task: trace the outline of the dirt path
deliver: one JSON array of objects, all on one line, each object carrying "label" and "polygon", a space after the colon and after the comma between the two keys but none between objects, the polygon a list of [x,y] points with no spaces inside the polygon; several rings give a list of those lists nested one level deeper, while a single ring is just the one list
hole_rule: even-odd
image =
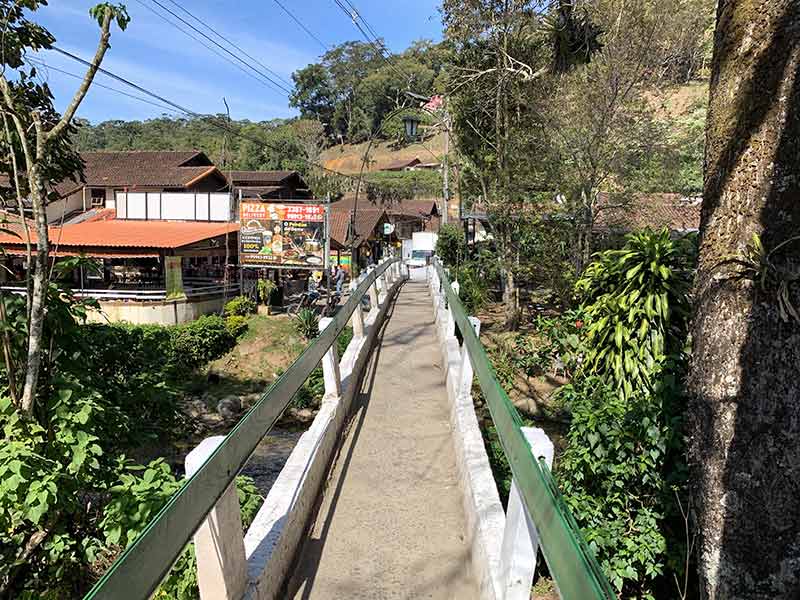
[{"label": "dirt path", "polygon": [[470,573],[469,549],[465,541],[465,524],[448,416],[449,412],[429,298],[424,283],[407,283],[401,292],[365,376],[352,425],[335,466],[312,531],[300,555],[295,575],[289,586],[289,597],[304,599],[359,598],[422,598],[467,600],[478,597],[477,586]]}]

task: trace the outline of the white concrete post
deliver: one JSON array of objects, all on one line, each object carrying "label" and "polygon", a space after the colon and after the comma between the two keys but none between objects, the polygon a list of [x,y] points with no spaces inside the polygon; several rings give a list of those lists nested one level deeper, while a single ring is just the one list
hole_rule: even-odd
[{"label": "white concrete post", "polygon": [[[455,336],[455,321],[452,308],[447,302],[446,315],[446,325],[445,336],[446,338],[450,337]],[[446,296],[443,301],[446,302]]]},{"label": "white concrete post", "polygon": [[[235,483],[230,484],[194,535],[198,583],[201,600],[241,600],[247,589],[247,566],[238,496],[235,487]],[[185,468],[187,477],[193,475],[224,440],[224,436],[213,436],[205,439],[185,457]]]},{"label": "white concrete post", "polygon": [[[362,307],[360,302],[359,302],[352,314],[351,320],[351,324],[353,331],[354,338],[364,338],[364,323]],[[358,286],[356,281],[350,281],[350,288],[351,296],[353,296]]]},{"label": "white concrete post", "polygon": [[[516,481],[512,480],[501,552],[501,580],[503,588],[503,600],[529,600],[531,588],[535,572],[537,553],[539,545],[539,536],[535,525],[524,505]],[[552,465],[554,450],[553,443],[541,428],[521,428],[530,445],[534,460],[544,459],[549,469]]]},{"label": "white concrete post", "polygon": [[460,297],[460,285],[457,281],[453,281],[451,285],[452,288],[455,293],[455,295]]},{"label": "white concrete post", "polygon": [[[322,361],[325,390],[325,394],[324,398],[337,398],[341,396],[341,375],[336,340],[334,340],[327,352],[323,357]],[[324,331],[334,318],[326,317],[319,320],[319,325],[320,331]],[[360,310],[360,306],[357,310]]]},{"label": "white concrete post", "polygon": [[377,279],[376,281],[379,282],[378,289],[378,300],[380,305],[383,305],[386,299],[387,295],[388,284],[387,277],[387,273],[385,270]]},{"label": "white concrete post", "polygon": [[[462,353],[461,362],[461,371],[459,391],[462,396],[471,393],[474,371],[466,344],[462,344],[461,353]],[[475,317],[468,317],[468,318],[478,338],[480,334],[481,320]]]},{"label": "white concrete post", "polygon": [[374,283],[369,287],[369,292],[370,304],[371,308],[377,308],[379,304],[378,303],[378,279],[376,279]]}]

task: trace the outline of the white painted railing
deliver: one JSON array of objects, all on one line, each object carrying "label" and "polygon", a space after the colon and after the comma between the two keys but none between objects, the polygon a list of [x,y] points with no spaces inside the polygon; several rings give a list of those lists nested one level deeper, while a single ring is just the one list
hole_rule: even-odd
[{"label": "white painted railing", "polygon": [[[117,300],[150,301],[164,301],[168,299],[166,289],[110,289],[76,288],[71,290],[76,298],[91,298],[108,301]],[[202,286],[188,287],[184,291],[187,298],[192,298],[206,296],[223,295],[226,291],[226,286],[219,284]],[[0,286],[0,290],[17,294],[26,294],[25,288],[18,286]],[[227,294],[232,297],[239,294],[240,286],[236,283],[227,286]]]}]

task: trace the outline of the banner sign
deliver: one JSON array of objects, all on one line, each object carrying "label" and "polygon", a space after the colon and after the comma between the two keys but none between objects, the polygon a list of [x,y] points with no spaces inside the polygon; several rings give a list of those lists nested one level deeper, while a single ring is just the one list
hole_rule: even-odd
[{"label": "banner sign", "polygon": [[165,284],[167,298],[177,298],[185,296],[184,291],[182,277],[182,258],[179,256],[165,256]]},{"label": "banner sign", "polygon": [[259,266],[309,268],[321,268],[324,264],[326,236],[325,225],[325,207],[320,204],[280,204],[256,202],[242,202],[240,209],[241,236],[239,257],[241,266]]}]

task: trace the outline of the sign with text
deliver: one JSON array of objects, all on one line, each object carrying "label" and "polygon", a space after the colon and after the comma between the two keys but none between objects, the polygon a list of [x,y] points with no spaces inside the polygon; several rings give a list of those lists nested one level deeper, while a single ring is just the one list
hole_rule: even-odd
[{"label": "sign with text", "polygon": [[280,204],[256,202],[242,202],[240,209],[241,235],[239,256],[241,266],[254,266],[306,268],[321,268],[324,264],[326,235],[325,226],[325,207],[320,204]]}]

